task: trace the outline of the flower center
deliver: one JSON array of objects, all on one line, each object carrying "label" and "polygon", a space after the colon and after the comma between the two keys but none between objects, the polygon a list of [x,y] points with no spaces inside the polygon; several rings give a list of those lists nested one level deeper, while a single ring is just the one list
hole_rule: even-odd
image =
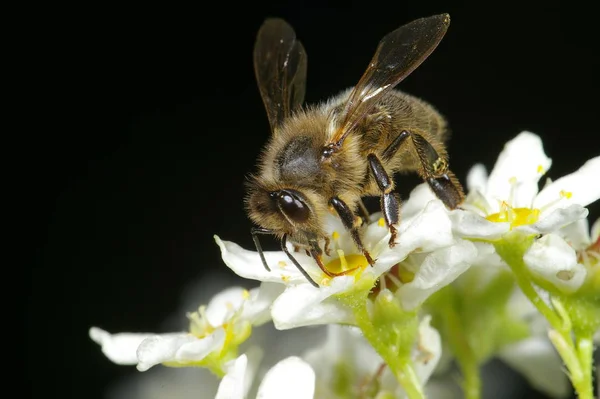
[{"label": "flower center", "polygon": [[215,331],[215,327],[211,325],[208,321],[206,314],[206,306],[200,306],[198,312],[194,312],[187,314],[190,324],[189,332],[198,338],[203,338],[208,335]]},{"label": "flower center", "polygon": [[486,219],[493,222],[509,222],[512,229],[519,226],[532,224],[538,221],[540,213],[540,209],[520,208],[513,208],[503,201],[500,212],[492,214],[487,216]]},{"label": "flower center", "polygon": [[331,260],[326,265],[327,270],[333,274],[340,275],[345,275],[354,274],[355,272],[362,271],[368,264],[367,259],[361,254],[355,254],[345,255],[342,250],[337,250],[339,257]]}]

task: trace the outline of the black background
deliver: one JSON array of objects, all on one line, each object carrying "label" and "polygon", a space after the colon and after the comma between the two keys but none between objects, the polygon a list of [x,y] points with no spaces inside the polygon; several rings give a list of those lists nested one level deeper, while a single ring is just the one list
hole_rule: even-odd
[{"label": "black background", "polygon": [[[212,237],[214,233],[251,249],[250,226],[242,205],[244,176],[254,170],[255,157],[270,133],[266,116],[255,82],[251,55],[256,32],[266,16],[281,16],[293,25],[308,54],[307,102],[314,103],[358,82],[381,36],[412,19],[448,11],[453,19],[446,37],[429,59],[398,87],[429,101],[448,117],[454,135],[449,145],[452,167],[462,181],[472,164],[483,161],[490,169],[504,143],[523,130],[531,130],[543,138],[545,149],[554,162],[549,174],[554,179],[572,171],[599,152],[595,86],[599,64],[591,25],[584,10],[561,10],[556,2],[477,2],[444,6],[430,2],[347,2],[335,4],[290,1],[274,4],[249,2],[242,6],[227,2],[197,4],[194,8],[143,5],[136,9],[112,8],[58,10],[61,17],[52,21],[42,36],[38,62],[42,111],[29,119],[43,119],[47,129],[31,138],[29,156],[35,161],[27,184],[35,190],[27,216],[36,228],[33,266],[28,269],[28,386],[36,398],[56,391],[61,397],[103,397],[104,388],[120,376],[138,373],[132,368],[112,365],[88,337],[88,328],[94,324],[111,331],[160,331],[160,324],[179,307],[182,291],[187,284],[213,273],[234,278],[222,262]],[[418,179],[406,179],[399,191],[407,194]],[[590,207],[592,221],[600,215],[597,203]],[[276,248],[275,242],[265,243],[266,248]]]}]

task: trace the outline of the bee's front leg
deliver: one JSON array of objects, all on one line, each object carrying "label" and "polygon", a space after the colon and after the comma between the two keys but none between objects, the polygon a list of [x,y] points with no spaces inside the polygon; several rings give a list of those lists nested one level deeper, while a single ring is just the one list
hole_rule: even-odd
[{"label": "bee's front leg", "polygon": [[368,251],[364,248],[359,232],[359,228],[361,224],[361,219],[355,216],[351,209],[344,201],[337,197],[333,197],[329,201],[338,214],[345,227],[349,230],[353,240],[359,251],[361,251],[371,266],[373,266],[375,262],[371,257]]},{"label": "bee's front leg", "polygon": [[390,235],[389,244],[390,248],[394,246],[396,241],[397,231],[396,227],[399,221],[400,201],[398,197],[393,191],[393,183],[376,154],[369,154],[367,158],[368,158],[369,165],[374,178],[381,192],[381,198],[380,203],[382,212],[386,223],[390,231]]}]

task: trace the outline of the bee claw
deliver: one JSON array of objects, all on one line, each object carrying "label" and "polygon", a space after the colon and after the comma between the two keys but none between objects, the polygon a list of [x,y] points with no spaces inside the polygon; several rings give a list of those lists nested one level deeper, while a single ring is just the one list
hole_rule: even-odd
[{"label": "bee claw", "polygon": [[397,233],[397,229],[394,226],[390,225],[389,228],[390,231],[389,248],[393,248],[396,244]]},{"label": "bee claw", "polygon": [[373,259],[370,255],[368,251],[364,250],[363,253],[363,254],[365,257],[370,266],[374,266],[376,261],[376,258],[374,261]]}]

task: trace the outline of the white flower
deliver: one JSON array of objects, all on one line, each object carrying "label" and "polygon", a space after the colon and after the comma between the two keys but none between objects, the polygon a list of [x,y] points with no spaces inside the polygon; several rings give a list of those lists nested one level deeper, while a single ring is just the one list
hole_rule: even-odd
[{"label": "white flower", "polygon": [[[321,271],[313,259],[301,252],[294,253],[295,257],[311,277],[320,284],[319,289],[310,284],[288,259],[284,252],[264,252],[265,257],[272,270],[268,272],[264,268],[258,253],[243,249],[234,243],[214,237],[221,250],[224,263],[241,277],[285,284],[286,288],[273,304],[271,313],[277,329],[286,329],[300,326],[331,323],[354,324],[353,312],[337,298],[358,286],[369,290],[379,277],[414,253],[421,255],[418,261],[413,260],[412,280],[398,283],[402,288],[401,296],[403,304],[408,308],[414,308],[435,291],[449,283],[467,268],[470,260],[476,256],[476,251],[472,243],[454,238],[448,212],[440,200],[432,198],[431,194],[423,196],[423,186],[412,193],[403,210],[403,219],[398,229],[397,244],[391,250],[388,245],[389,232],[382,218],[374,216],[363,232],[363,244],[377,262],[373,267],[369,267],[365,257],[357,251],[351,238],[338,219],[331,217],[328,222],[328,230],[331,237],[331,256],[324,254],[323,262],[330,271],[350,271],[346,274],[330,278]],[[426,196],[430,202],[422,202]],[[290,252],[294,245],[289,244]]]},{"label": "white flower", "polygon": [[523,132],[507,143],[488,178],[483,165],[477,165],[471,170],[467,179],[467,186],[470,190],[462,210],[452,211],[452,218],[456,233],[464,237],[494,240],[511,230],[518,230],[531,234],[544,234],[554,232],[561,228],[587,216],[588,212],[584,207],[600,198],[600,184],[593,184],[600,174],[600,157],[593,158],[587,162],[577,171],[548,184],[538,193],[538,181],[544,175],[551,165],[551,159],[545,155],[540,138],[533,133]]},{"label": "white flower", "polygon": [[[296,399],[312,399],[314,394],[315,374],[312,368],[300,358],[292,356],[281,361],[268,371],[264,377],[258,389],[257,399],[279,399],[283,398]],[[248,373],[247,366],[248,360],[246,355],[242,355],[236,359],[229,362],[226,366],[227,373],[220,383],[216,399],[242,399],[246,397],[248,379],[252,378]]]},{"label": "white flower", "polygon": [[225,357],[250,335],[251,325],[259,325],[269,320],[269,309],[273,300],[281,291],[277,285],[264,284],[259,288],[248,291],[239,287],[229,288],[216,295],[207,306],[201,306],[198,311],[188,315],[190,326],[190,331],[162,334],[136,333],[126,333],[112,334],[93,326],[89,333],[92,340],[101,345],[103,353],[112,361],[118,364],[137,364],[138,370],[144,371],[159,363],[172,366],[187,366],[202,365],[203,360],[209,356],[214,356],[215,366]]},{"label": "white flower", "polygon": [[524,255],[523,259],[532,273],[544,280],[548,281],[561,291],[567,293],[571,293],[577,291],[581,286],[585,280],[587,272],[585,266],[579,263],[574,249],[560,237],[554,234],[548,234],[535,241]]},{"label": "white flower", "polygon": [[[388,392],[396,398],[405,398],[405,393],[383,360],[368,343],[358,328],[349,326],[329,325],[326,341],[320,346],[309,351],[303,356],[308,363],[312,365],[317,377],[316,384],[316,397],[323,399],[345,397],[366,397],[366,391],[374,395],[379,392],[371,392],[374,387],[380,392]],[[441,340],[437,331],[430,326],[430,316],[425,316],[419,326],[418,341],[415,345],[412,352],[412,359],[416,374],[422,385],[425,385],[437,365],[441,355]]]},{"label": "white flower", "polygon": [[[528,132],[523,132],[507,143],[488,179],[484,166],[480,165],[474,166],[467,179],[467,186],[470,191],[462,208],[451,213],[454,231],[458,236],[489,241],[498,240],[510,231],[519,231],[525,234],[547,235],[535,241],[524,256],[524,261],[533,275],[538,278],[549,282],[559,290],[565,293],[576,292],[586,279],[586,268],[578,262],[575,252],[559,235],[561,230],[586,217],[589,211],[584,207],[600,198],[600,185],[592,183],[600,173],[600,157],[591,159],[575,172],[548,184],[538,193],[538,181],[551,165],[551,160],[545,155],[540,137]],[[478,264],[487,260],[494,264],[498,263],[497,254],[493,251],[486,257],[480,254]]]}]

